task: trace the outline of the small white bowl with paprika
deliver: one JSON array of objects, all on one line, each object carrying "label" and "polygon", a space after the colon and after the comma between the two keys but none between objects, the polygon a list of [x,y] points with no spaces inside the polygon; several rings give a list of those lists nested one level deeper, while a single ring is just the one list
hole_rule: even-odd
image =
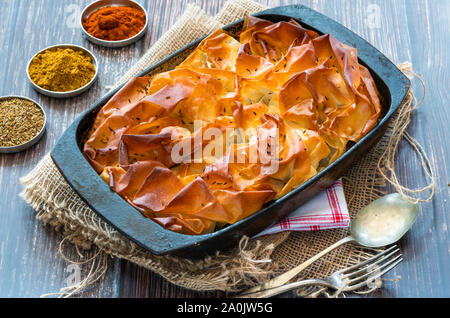
[{"label": "small white bowl with paprika", "polygon": [[144,7],[136,2],[128,0],[101,0],[94,2],[86,7],[82,12],[80,22],[83,33],[86,38],[93,43],[101,46],[115,48],[127,46],[139,40],[145,33],[148,27],[148,14]]}]

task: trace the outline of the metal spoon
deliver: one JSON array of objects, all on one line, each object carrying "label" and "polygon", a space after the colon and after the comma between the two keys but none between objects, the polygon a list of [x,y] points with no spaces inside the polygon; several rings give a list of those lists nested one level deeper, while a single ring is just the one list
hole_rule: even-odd
[{"label": "metal spoon", "polygon": [[247,291],[242,295],[280,286],[286,283],[311,264],[329,252],[342,245],[348,242],[355,242],[363,246],[376,248],[392,244],[399,240],[411,227],[417,218],[419,211],[419,206],[407,200],[397,193],[393,193],[380,198],[372,202],[368,205],[360,210],[351,222],[350,236],[344,238],[330,246],[324,250],[298,266],[279,276]]}]

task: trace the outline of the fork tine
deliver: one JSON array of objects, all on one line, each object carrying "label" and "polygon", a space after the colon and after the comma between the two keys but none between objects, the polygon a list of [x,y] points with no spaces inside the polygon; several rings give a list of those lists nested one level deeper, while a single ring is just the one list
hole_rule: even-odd
[{"label": "fork tine", "polygon": [[386,273],[391,270],[396,266],[402,261],[403,261],[403,258],[401,258],[402,255],[397,256],[399,257],[393,258],[398,260],[393,263],[391,262],[388,263],[392,263],[391,265],[378,273],[374,276],[372,277],[370,277],[364,281],[355,285],[349,286],[345,289],[348,291],[350,291],[358,289],[366,285],[370,282],[374,281]]},{"label": "fork tine", "polygon": [[[395,257],[376,267],[374,266],[376,265],[365,268],[364,270],[367,270],[364,274],[349,280],[348,283],[350,285],[355,282],[359,281],[367,277],[368,277],[374,273],[378,272],[385,268],[385,267],[389,265],[395,261],[403,255],[400,254]],[[382,260],[384,261],[388,259],[386,258]]]},{"label": "fork tine", "polygon": [[397,248],[390,253],[380,258],[376,259],[375,260],[375,261],[362,268],[350,273],[343,275],[344,278],[348,278],[353,277],[360,274],[364,272],[365,273],[367,272],[375,266],[380,263],[388,259],[393,255],[399,251],[399,249]]},{"label": "fork tine", "polygon": [[344,274],[354,269],[358,268],[367,264],[384,255],[391,251],[393,249],[397,247],[395,244],[387,249],[362,262],[346,268],[338,271],[339,273]]}]

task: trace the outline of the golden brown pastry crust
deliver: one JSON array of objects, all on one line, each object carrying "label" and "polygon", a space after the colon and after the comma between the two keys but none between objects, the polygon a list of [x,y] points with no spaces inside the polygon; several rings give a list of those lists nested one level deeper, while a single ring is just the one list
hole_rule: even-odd
[{"label": "golden brown pastry crust", "polygon": [[[341,43],[329,34],[321,36],[302,27],[295,21],[274,23],[254,17],[247,17],[239,42],[220,29],[202,41],[196,50],[174,70],[149,77],[135,78],[126,84],[99,112],[84,147],[84,155],[109,186],[143,214],[170,230],[187,234],[200,234],[212,232],[219,227],[236,222],[259,210],[265,203],[285,195],[327,166],[344,152],[349,141],[357,142],[376,125],[381,109],[376,86],[368,70],[358,63],[357,50]],[[227,129],[252,129],[255,139],[245,136],[230,144],[214,138],[202,140],[200,144],[196,144],[196,138],[205,134],[210,127],[224,135]],[[260,152],[256,162],[249,159],[261,143],[276,150],[278,170],[272,171]],[[196,162],[174,162],[171,154],[182,145],[189,146],[191,150],[181,154],[186,159],[201,159]],[[223,156],[203,156],[204,150],[213,146],[223,147]],[[202,120],[202,127],[194,131],[194,120]],[[275,132],[279,146],[273,141]]]}]

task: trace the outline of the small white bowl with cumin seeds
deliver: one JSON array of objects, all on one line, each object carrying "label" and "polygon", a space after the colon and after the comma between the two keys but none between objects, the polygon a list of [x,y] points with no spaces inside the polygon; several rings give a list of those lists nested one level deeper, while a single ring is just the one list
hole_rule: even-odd
[{"label": "small white bowl with cumin seeds", "polygon": [[46,127],[46,115],[43,107],[33,100],[22,96],[5,96],[0,98],[0,153],[16,153],[27,149],[37,143],[44,134]]}]

